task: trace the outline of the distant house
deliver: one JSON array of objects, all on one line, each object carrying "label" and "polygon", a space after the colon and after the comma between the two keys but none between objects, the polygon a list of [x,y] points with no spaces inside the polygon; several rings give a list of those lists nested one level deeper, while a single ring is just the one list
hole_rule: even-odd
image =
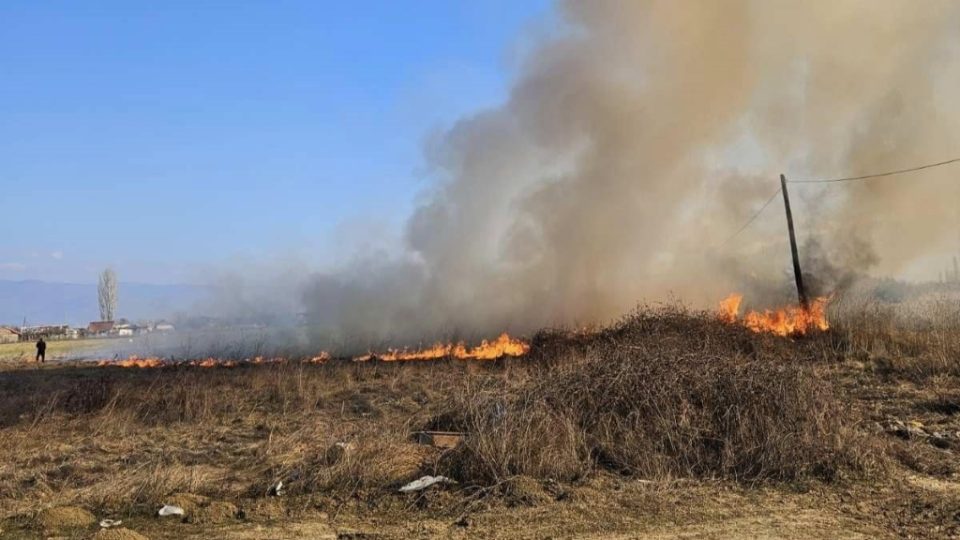
[{"label": "distant house", "polygon": [[164,322],[155,324],[154,330],[158,332],[170,332],[175,330],[174,325]]},{"label": "distant house", "polygon": [[89,323],[87,330],[87,334],[94,336],[105,336],[110,334],[113,330],[115,325],[115,321],[97,321]]},{"label": "distant house", "polygon": [[125,337],[134,335],[134,333],[137,327],[133,325],[129,324],[118,324],[113,326],[111,333],[118,336]]},{"label": "distant house", "polygon": [[7,327],[0,327],[0,343],[14,343],[19,341],[20,337],[20,333],[16,329]]}]

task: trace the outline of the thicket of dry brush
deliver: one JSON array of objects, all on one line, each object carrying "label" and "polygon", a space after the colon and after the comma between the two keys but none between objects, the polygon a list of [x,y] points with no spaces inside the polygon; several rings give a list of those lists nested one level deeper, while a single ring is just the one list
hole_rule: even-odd
[{"label": "thicket of dry brush", "polygon": [[[177,493],[189,492],[239,502],[262,498],[271,484],[282,479],[292,495],[324,500],[350,498],[376,502],[403,483],[424,474],[444,473],[467,485],[489,486],[517,476],[574,483],[598,469],[641,478],[717,478],[745,482],[820,479],[827,481],[865,470],[880,459],[879,451],[840,396],[838,387],[817,367],[854,355],[876,355],[894,344],[927,360],[926,369],[956,370],[956,333],[923,334],[897,328],[878,334],[861,319],[846,315],[828,335],[796,341],[758,334],[716,321],[712,316],[670,308],[639,311],[603,331],[587,334],[546,331],[535,337],[530,357],[493,363],[459,362],[285,364],[226,369],[183,368],[150,370],[83,367],[0,372],[0,455],[0,518],[28,513],[48,504],[79,503],[102,511],[129,512],[154,508]],[[446,452],[415,444],[410,435],[419,429],[454,429],[469,433],[460,448]]]},{"label": "thicket of dry brush", "polygon": [[471,434],[461,448],[446,460],[447,469],[456,476],[476,482],[492,482],[515,474],[572,481],[599,467],[648,479],[677,478],[726,478],[741,481],[792,480],[809,476],[830,480],[846,470],[860,470],[873,457],[838,400],[833,385],[817,376],[811,366],[811,347],[721,324],[708,315],[694,316],[675,310],[640,311],[602,333],[578,338],[557,333],[540,335],[532,375],[520,384],[506,385],[482,381],[466,385],[445,419],[445,427],[461,429]]}]

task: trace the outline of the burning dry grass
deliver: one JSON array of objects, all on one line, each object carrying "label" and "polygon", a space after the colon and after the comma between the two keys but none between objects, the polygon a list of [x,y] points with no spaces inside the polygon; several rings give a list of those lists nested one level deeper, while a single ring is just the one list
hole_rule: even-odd
[{"label": "burning dry grass", "polygon": [[[519,477],[575,485],[601,470],[643,479],[695,478],[724,479],[748,484],[809,479],[831,480],[866,469],[879,459],[875,444],[855,429],[858,418],[840,404],[837,387],[819,375],[816,365],[850,344],[850,338],[827,335],[796,341],[719,322],[714,314],[690,314],[678,309],[643,310],[597,333],[544,332],[534,338],[528,356],[494,361],[267,363],[220,370],[183,365],[147,370],[74,366],[55,369],[10,371],[0,374],[0,453],[10,457],[0,462],[0,517],[26,516],[51,503],[81,505],[100,515],[146,515],[177,494],[196,494],[249,509],[260,508],[271,486],[282,480],[292,500],[307,500],[299,506],[334,511],[349,500],[377,506],[393,499],[396,487],[423,474],[447,474],[465,486],[504,486],[504,495]],[[462,430],[468,434],[459,448],[449,451],[418,445],[411,434],[420,429]]]},{"label": "burning dry grass", "polygon": [[311,355],[293,354],[274,356],[250,355],[244,353],[242,348],[234,348],[236,356],[208,356],[202,359],[184,359],[172,355],[168,357],[131,355],[125,358],[101,359],[96,362],[98,367],[113,367],[150,369],[172,367],[231,368],[246,366],[268,364],[293,363],[321,364],[334,360],[351,360],[355,362],[379,361],[384,362],[409,361],[432,361],[449,359],[494,361],[506,357],[521,357],[529,352],[529,344],[523,340],[503,333],[494,340],[481,340],[476,346],[468,346],[464,341],[448,342],[438,342],[428,347],[394,349],[389,347],[382,351],[372,351],[361,355],[333,357],[329,352],[324,351]]},{"label": "burning dry grass", "polygon": [[730,324],[739,323],[753,331],[760,333],[764,332],[771,333],[781,336],[802,336],[818,331],[828,330],[830,326],[826,316],[826,309],[830,299],[826,297],[815,298],[806,305],[789,306],[777,309],[760,311],[749,311],[741,315],[740,310],[744,295],[733,293],[720,302],[718,312],[720,320]]}]

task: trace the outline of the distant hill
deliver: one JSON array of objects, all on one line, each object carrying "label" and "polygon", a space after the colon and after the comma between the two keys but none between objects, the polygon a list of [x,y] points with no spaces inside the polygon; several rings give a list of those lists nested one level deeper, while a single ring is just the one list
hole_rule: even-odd
[{"label": "distant hill", "polygon": [[[79,326],[99,319],[97,285],[47,282],[33,280],[19,281],[0,280],[0,324],[21,325],[25,317],[29,325],[63,323]],[[131,320],[168,318],[178,312],[187,311],[210,296],[210,291],[206,287],[191,285],[159,285],[136,283],[120,283],[117,316]]]}]

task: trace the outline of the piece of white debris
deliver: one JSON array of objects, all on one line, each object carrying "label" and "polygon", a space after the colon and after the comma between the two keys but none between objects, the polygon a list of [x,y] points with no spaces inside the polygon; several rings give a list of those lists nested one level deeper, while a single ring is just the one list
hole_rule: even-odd
[{"label": "piece of white debris", "polygon": [[185,514],[183,508],[173,505],[163,505],[159,511],[158,510],[158,515],[162,517],[167,516],[177,515],[182,516]]},{"label": "piece of white debris", "polygon": [[270,487],[267,493],[272,496],[281,496],[283,493],[284,485],[281,479],[275,485]]},{"label": "piece of white debris", "polygon": [[121,520],[108,519],[104,519],[99,522],[100,527],[105,528],[109,528],[118,526],[122,524]]},{"label": "piece of white debris", "polygon": [[439,483],[454,483],[456,482],[444,476],[430,476],[428,475],[407,484],[400,488],[399,491],[403,493],[418,491],[425,489]]}]

